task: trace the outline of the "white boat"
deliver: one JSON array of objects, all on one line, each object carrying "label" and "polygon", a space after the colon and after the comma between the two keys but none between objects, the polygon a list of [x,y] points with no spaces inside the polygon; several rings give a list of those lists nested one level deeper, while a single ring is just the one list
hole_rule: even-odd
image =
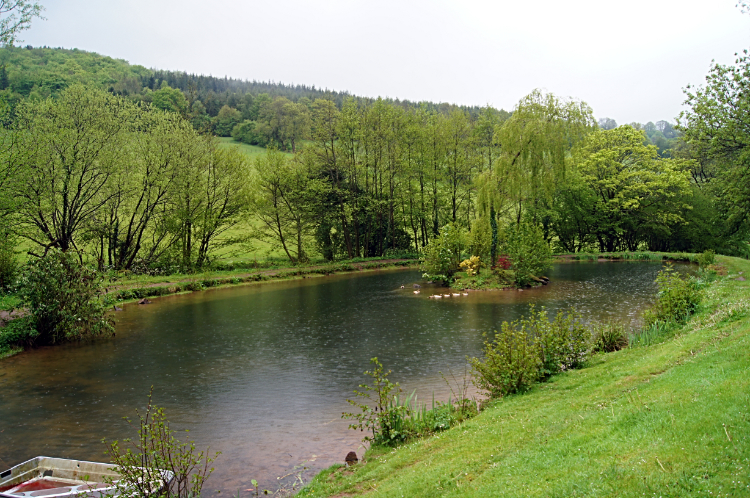
[{"label": "white boat", "polygon": [[[116,485],[119,476],[114,465],[102,463],[38,456],[0,473],[0,498],[33,498],[40,497],[47,498],[64,497],[99,498],[121,494],[122,490]],[[161,479],[152,485],[152,493],[156,493],[173,480],[173,474],[168,471],[161,471]]]}]

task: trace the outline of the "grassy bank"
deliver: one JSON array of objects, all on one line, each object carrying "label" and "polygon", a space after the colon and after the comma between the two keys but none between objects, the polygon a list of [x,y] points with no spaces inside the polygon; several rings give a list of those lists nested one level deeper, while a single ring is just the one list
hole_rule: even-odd
[{"label": "grassy bank", "polygon": [[699,312],[673,337],[653,346],[633,348],[594,357],[587,368],[562,374],[522,395],[510,396],[495,403],[478,416],[443,434],[393,450],[368,452],[365,463],[350,468],[334,467],[320,473],[299,496],[345,496],[363,494],[378,496],[560,496],[750,496],[750,285],[737,279],[741,272],[750,276],[750,261],[720,257],[718,261],[726,266],[730,273],[707,287]]},{"label": "grassy bank", "polygon": [[400,259],[385,260],[379,259],[359,259],[334,263],[294,266],[270,265],[262,269],[239,268],[228,270],[211,271],[190,275],[150,276],[134,276],[117,280],[107,287],[108,293],[116,300],[120,302],[151,297],[155,297],[182,292],[198,291],[216,287],[267,281],[287,280],[297,278],[308,278],[334,274],[416,266],[418,260]]},{"label": "grassy bank", "polygon": [[594,261],[602,259],[609,260],[649,261],[668,261],[691,262],[696,262],[700,254],[688,253],[636,251],[632,252],[609,252],[559,254],[553,256],[556,263],[568,260],[577,261]]}]

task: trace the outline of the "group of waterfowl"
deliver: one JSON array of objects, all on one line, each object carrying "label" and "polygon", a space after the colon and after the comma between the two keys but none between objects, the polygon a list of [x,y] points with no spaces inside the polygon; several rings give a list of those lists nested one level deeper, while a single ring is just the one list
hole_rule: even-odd
[{"label": "group of waterfowl", "polygon": [[468,296],[468,292],[463,292],[461,293],[456,293],[440,294],[436,294],[428,296],[428,298],[435,299],[437,299],[453,297]]},{"label": "group of waterfowl", "polygon": [[[446,297],[446,298],[453,297],[468,296],[468,292],[461,293],[436,294],[427,297],[436,299]],[[421,285],[415,284],[412,286],[416,289],[412,292],[416,295],[421,293],[420,289]],[[403,289],[406,287],[402,284],[401,289]]]}]

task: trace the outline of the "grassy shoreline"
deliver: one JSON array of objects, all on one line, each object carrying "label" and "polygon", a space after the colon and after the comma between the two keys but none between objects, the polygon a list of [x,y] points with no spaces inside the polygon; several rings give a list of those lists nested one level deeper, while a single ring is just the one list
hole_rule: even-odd
[{"label": "grassy shoreline", "polygon": [[185,292],[193,292],[236,285],[317,277],[337,274],[413,267],[419,264],[418,260],[410,259],[373,259],[338,262],[320,265],[294,266],[283,266],[259,270],[240,269],[208,272],[200,274],[160,277],[153,277],[145,282],[141,279],[124,279],[106,287],[106,291],[119,303],[125,303],[147,298],[153,298]]},{"label": "grassy shoreline", "polygon": [[695,253],[673,252],[661,252],[641,251],[629,252],[606,252],[584,253],[570,253],[553,255],[554,262],[577,261],[596,261],[600,260],[619,261],[663,261],[686,262],[697,262],[700,255]]},{"label": "grassy shoreline", "polygon": [[365,454],[365,464],[347,468],[335,466],[319,473],[298,496],[350,496],[368,493],[374,496],[627,496],[747,496],[750,492],[750,328],[750,286],[737,278],[750,272],[750,261],[725,257],[717,258],[730,272],[707,287],[699,312],[670,338],[653,346],[632,348],[593,357],[586,369],[565,372],[521,395],[510,396],[496,402],[478,416],[442,434],[392,450],[375,449]]}]

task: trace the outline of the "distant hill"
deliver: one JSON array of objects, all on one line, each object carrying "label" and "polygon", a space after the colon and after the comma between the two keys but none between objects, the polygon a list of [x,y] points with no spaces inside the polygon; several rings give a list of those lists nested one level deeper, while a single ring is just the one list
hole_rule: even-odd
[{"label": "distant hill", "polygon": [[[190,74],[185,72],[150,69],[121,60],[82,50],[44,47],[8,47],[0,49],[0,90],[8,90],[16,98],[53,96],[74,83],[94,84],[116,94],[136,99],[144,98],[149,92],[160,89],[164,84],[182,91],[190,103],[201,100],[209,116],[214,117],[225,104],[235,109],[246,95],[256,96],[264,93],[272,98],[285,97],[293,102],[303,99],[314,100],[320,98],[332,99],[340,108],[345,98],[352,97],[367,103],[375,99],[355,96],[345,91],[335,91],[304,85],[287,85],[283,83],[241,80],[232,78]],[[384,99],[389,103],[404,107],[423,106],[428,109],[445,112],[457,106],[448,103],[418,102],[394,99]],[[458,106],[474,117],[478,114],[480,106]]]}]

